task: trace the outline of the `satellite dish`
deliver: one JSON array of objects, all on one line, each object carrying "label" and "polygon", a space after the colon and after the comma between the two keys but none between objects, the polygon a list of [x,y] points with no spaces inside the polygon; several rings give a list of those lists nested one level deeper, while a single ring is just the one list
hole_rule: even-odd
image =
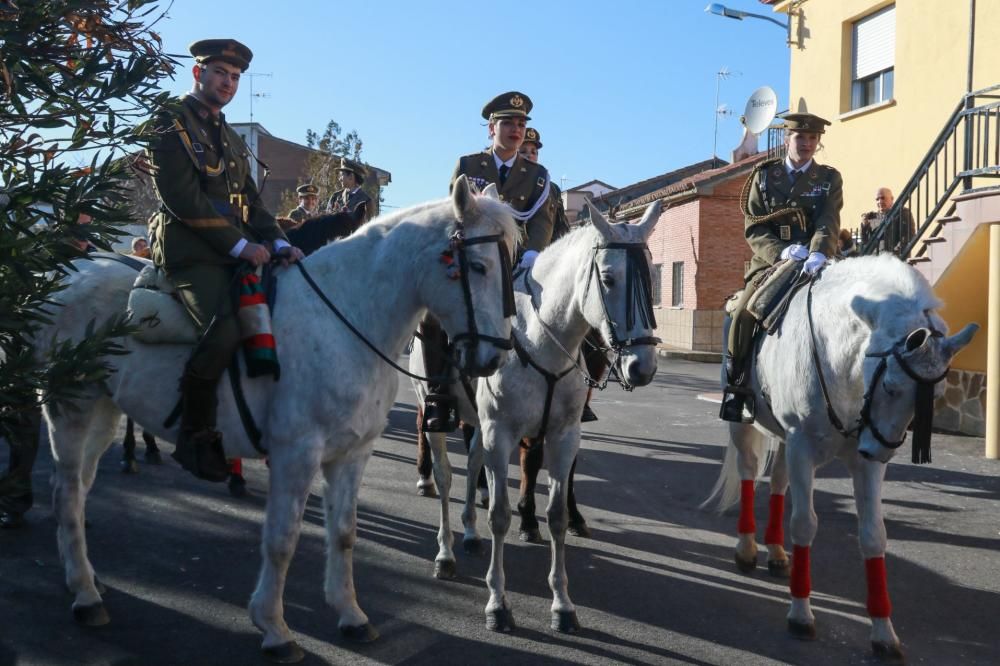
[{"label": "satellite dish", "polygon": [[777,95],[769,86],[764,86],[755,90],[747,102],[742,122],[750,133],[759,134],[766,129],[774,118],[777,110]]}]

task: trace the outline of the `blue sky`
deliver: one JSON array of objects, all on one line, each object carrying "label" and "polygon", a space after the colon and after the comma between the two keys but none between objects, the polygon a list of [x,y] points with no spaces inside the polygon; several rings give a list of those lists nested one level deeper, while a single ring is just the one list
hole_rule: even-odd
[{"label": "blue sky", "polygon": [[[166,20],[156,26],[169,53],[187,55],[187,45],[200,38],[233,37],[247,44],[255,54],[249,73],[272,74],[253,79],[254,92],[269,95],[253,99],[253,118],[276,136],[303,143],[307,129],[321,131],[332,118],[346,130],[356,129],[364,141],[363,159],[391,172],[393,181],[384,192],[385,205],[398,207],[444,196],[458,156],[482,149],[489,142],[480,109],[494,95],[513,89],[529,94],[535,105],[530,125],[538,127],[545,145],[540,156],[556,183],[571,187],[596,178],[618,187],[711,157],[717,72],[726,67],[734,74],[722,80],[719,100],[734,110],[734,116],[719,118],[718,153],[725,159],[743,135],[738,118],[750,93],[765,84],[777,91],[779,109],[787,109],[789,55],[782,30],[770,22],[752,19],[737,21],[704,13],[707,0],[623,0],[613,3],[584,0],[536,0],[530,3],[490,3],[447,0],[392,0],[344,2],[337,0],[175,0]],[[250,120],[250,81],[245,77],[236,98],[225,110],[231,123]],[[169,89],[179,94],[191,88],[190,60],[186,60]],[[728,0],[727,7],[769,15],[771,9],[754,0]]]}]

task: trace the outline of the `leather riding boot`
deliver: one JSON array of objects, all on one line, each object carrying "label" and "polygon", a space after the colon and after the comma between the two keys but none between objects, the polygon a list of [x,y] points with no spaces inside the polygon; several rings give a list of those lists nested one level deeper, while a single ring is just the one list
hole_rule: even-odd
[{"label": "leather riding boot", "polygon": [[720,411],[720,418],[725,421],[750,424],[754,423],[754,399],[751,390],[746,387],[749,373],[745,363],[739,364],[744,367],[737,368],[733,357],[727,354],[725,358],[725,367],[728,384],[723,393],[723,399]]},{"label": "leather riding boot", "polygon": [[182,403],[181,430],[175,450],[172,456],[185,469],[199,478],[213,482],[222,482],[228,478],[229,468],[222,446],[222,435],[215,429],[216,413],[216,391],[217,381],[203,379],[186,370],[181,380]]},{"label": "leather riding boot", "polygon": [[[450,393],[447,385],[437,381],[428,381],[428,394],[425,398],[423,412],[423,431],[428,432],[451,432],[457,428],[457,401]],[[445,359],[448,353],[447,337],[439,323],[431,317],[427,317],[420,325],[425,370],[428,377],[443,377],[447,371]]]}]

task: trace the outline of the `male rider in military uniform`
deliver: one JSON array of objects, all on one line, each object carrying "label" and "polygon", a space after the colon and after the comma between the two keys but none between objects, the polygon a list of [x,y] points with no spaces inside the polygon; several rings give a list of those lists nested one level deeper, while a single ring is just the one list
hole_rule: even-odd
[{"label": "male rider in military uniform", "polygon": [[342,188],[333,193],[328,202],[327,209],[329,213],[345,212],[353,213],[359,205],[365,204],[365,215],[362,223],[367,222],[374,214],[374,208],[371,198],[362,188],[367,171],[362,167],[358,166],[347,160],[342,158],[338,171],[338,177]]},{"label": "male rider in military uniform", "polygon": [[[488,150],[460,157],[451,178],[451,187],[461,174],[479,188],[484,189],[491,183],[496,185],[500,199],[508,204],[525,233],[522,244],[524,252],[523,261],[526,265],[551,241],[553,230],[551,211],[548,205],[549,177],[544,167],[520,157],[518,151],[525,137],[526,123],[533,104],[528,96],[515,90],[497,96],[482,108],[482,117],[487,120],[491,146]],[[427,316],[421,324],[425,365],[429,376],[442,376],[445,371],[446,338],[438,322]],[[430,432],[443,431],[447,429],[445,404],[450,402],[446,387],[431,381],[424,409],[424,430]]]},{"label": "male rider in military uniform", "polygon": [[728,421],[752,422],[752,415],[744,416],[745,402],[753,397],[747,387],[756,319],[745,309],[749,299],[759,286],[760,272],[786,258],[804,262],[803,270],[810,275],[817,273],[836,252],[843,198],[843,183],[840,173],[832,167],[815,163],[813,157],[820,145],[820,138],[829,122],[810,113],[784,114],[786,159],[763,162],[754,169],[748,180],[749,192],[745,212],[745,235],[754,254],[745,277],[746,286],[732,316],[726,363],[728,381],[720,417]]},{"label": "male rider in military uniform", "polygon": [[295,226],[299,226],[307,219],[314,217],[318,215],[318,199],[319,187],[310,183],[299,186],[296,190],[298,197],[298,206],[287,214],[287,218],[295,222]]},{"label": "male rider in military uniform", "polygon": [[216,39],[196,41],[189,48],[197,63],[192,68],[194,83],[190,94],[172,100],[154,115],[154,122],[158,135],[148,151],[161,208],[151,227],[153,259],[177,288],[180,297],[202,336],[186,366],[181,381],[182,404],[181,431],[174,456],[182,466],[200,478],[220,482],[228,477],[228,467],[216,425],[216,387],[239,345],[241,336],[235,310],[233,281],[237,266],[242,260],[257,267],[270,261],[273,253],[292,263],[303,255],[287,243],[273,216],[262,207],[250,170],[248,150],[242,139],[227,123],[221,109],[235,97],[241,73],[247,69],[252,58],[251,50],[236,40]]}]

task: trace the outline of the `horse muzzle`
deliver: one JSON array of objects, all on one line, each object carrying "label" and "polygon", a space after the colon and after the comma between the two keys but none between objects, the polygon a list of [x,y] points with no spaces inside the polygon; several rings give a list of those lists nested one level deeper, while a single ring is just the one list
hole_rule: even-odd
[{"label": "horse muzzle", "polygon": [[888,463],[895,454],[896,449],[887,447],[882,444],[870,433],[869,429],[865,428],[862,432],[859,438],[858,452],[861,457],[867,460],[883,463]]},{"label": "horse muzzle", "polygon": [[632,352],[623,354],[620,359],[620,369],[623,377],[629,386],[634,388],[648,385],[656,375],[657,367],[657,355],[654,347],[641,347],[638,352]]}]

